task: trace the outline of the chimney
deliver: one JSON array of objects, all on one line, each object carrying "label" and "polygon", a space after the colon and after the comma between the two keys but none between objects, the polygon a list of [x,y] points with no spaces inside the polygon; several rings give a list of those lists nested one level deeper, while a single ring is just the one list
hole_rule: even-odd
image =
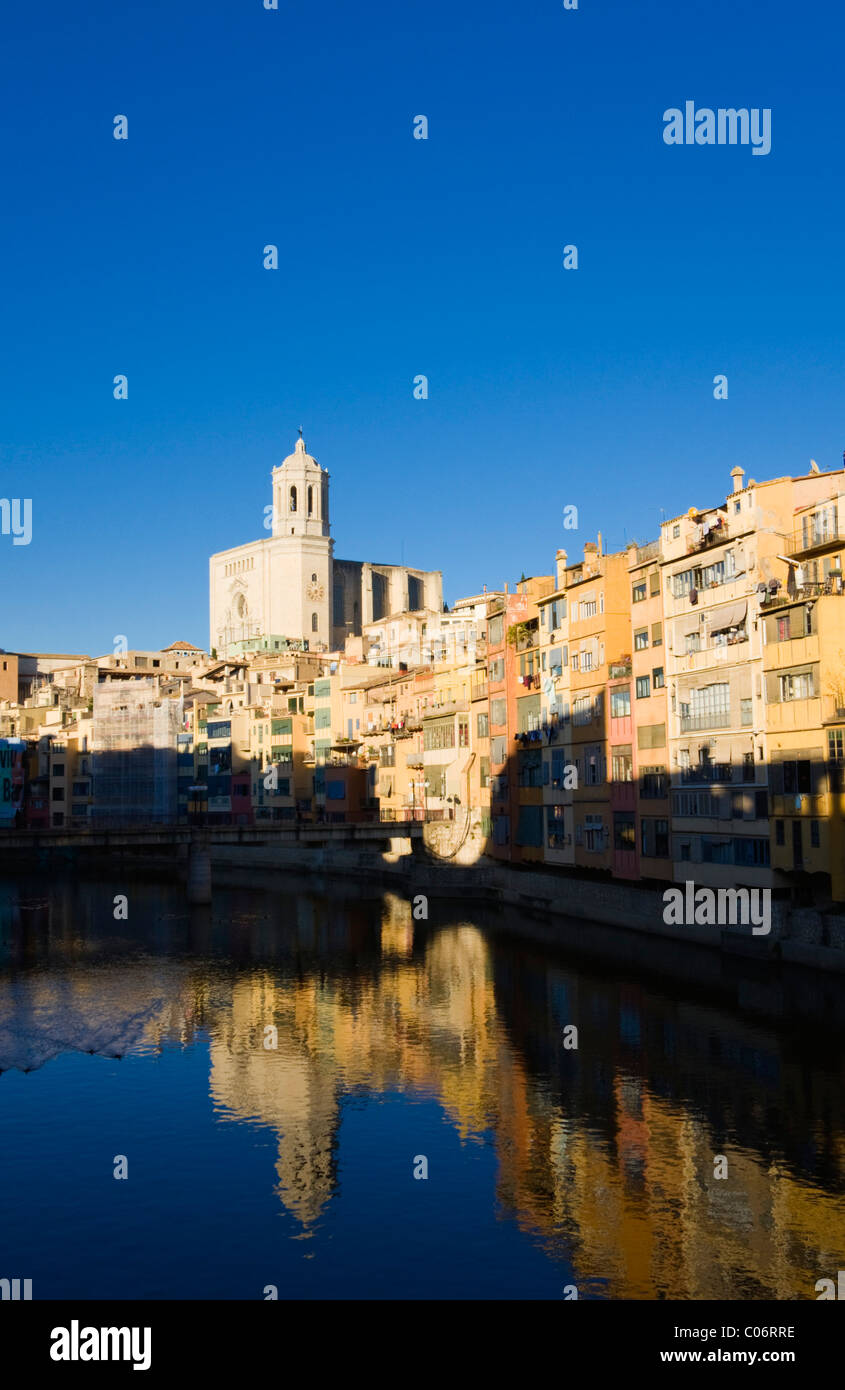
[{"label": "chimney", "polygon": [[731,478],[734,480],[733,485],[733,492],[735,493],[741,491],[743,487],[744,471],[741,467],[737,466],[731,471]]},{"label": "chimney", "polygon": [[600,559],[603,555],[603,550],[602,533],[599,531],[597,534],[597,554]]}]

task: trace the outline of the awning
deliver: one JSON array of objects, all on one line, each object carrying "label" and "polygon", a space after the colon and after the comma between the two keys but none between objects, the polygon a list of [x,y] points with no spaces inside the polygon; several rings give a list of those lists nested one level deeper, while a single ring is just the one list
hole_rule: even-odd
[{"label": "awning", "polygon": [[676,632],[677,637],[682,639],[695,632],[699,632],[701,626],[697,612],[695,615],[685,617],[677,621]]},{"label": "awning", "polygon": [[711,630],[715,632],[741,626],[745,622],[747,610],[747,599],[742,599],[726,607],[713,615],[711,623]]}]

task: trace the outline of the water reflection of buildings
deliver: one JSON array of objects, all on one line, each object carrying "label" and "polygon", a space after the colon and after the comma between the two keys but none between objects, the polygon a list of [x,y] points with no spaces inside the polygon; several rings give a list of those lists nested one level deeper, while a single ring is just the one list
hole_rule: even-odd
[{"label": "water reflection of buildings", "polygon": [[[339,1185],[338,1145],[343,1106],[347,1096],[404,1093],[436,1099],[463,1141],[484,1140],[496,1149],[498,1208],[573,1272],[582,1294],[651,1298],[813,1298],[816,1279],[840,1267],[845,1246],[845,1133],[841,1111],[842,1067],[817,1039],[811,1052],[788,1032],[781,1035],[705,1003],[680,999],[588,970],[557,966],[525,947],[495,944],[472,924],[417,929],[406,901],[387,897],[375,922],[373,905],[343,906],[302,898],[275,923],[243,918],[243,957],[218,963],[144,958],[94,968],[77,954],[60,969],[0,977],[5,1054],[16,1027],[56,1029],[56,1019],[73,1019],[66,1046],[121,1036],[118,999],[139,1046],[191,1045],[203,1029],[210,1036],[210,1094],[220,1118],[267,1126],[277,1136],[278,1199],[304,1230],[314,1229]],[[579,1027],[578,1052],[561,1047],[566,1023]],[[727,1182],[712,1176],[716,1153],[729,1159]],[[267,1024],[278,1029],[277,1050],[263,1047]]]}]

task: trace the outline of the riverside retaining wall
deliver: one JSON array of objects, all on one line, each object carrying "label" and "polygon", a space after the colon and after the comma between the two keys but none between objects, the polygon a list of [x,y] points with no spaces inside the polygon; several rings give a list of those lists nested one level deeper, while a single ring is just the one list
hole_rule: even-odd
[{"label": "riverside retaining wall", "polygon": [[531,917],[531,927],[526,921],[526,935],[554,942],[564,934],[558,930],[561,919],[579,919],[658,938],[664,938],[764,960],[781,960],[845,973],[845,917],[774,901],[771,905],[771,932],[755,936],[748,925],[723,926],[675,925],[664,922],[663,889],[566,876],[554,872],[534,871],[481,859],[472,864],[440,861],[402,836],[393,836],[384,852],[361,845],[330,845],[310,848],[299,844],[240,845],[235,843],[210,845],[212,864],[232,868],[288,871],[388,884],[412,897],[420,894],[516,907]]}]

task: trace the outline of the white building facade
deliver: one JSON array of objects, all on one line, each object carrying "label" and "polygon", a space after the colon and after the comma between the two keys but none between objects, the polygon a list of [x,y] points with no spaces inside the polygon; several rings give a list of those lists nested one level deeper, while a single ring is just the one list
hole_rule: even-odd
[{"label": "white building facade", "polygon": [[329,474],[307,451],[301,433],[293,453],[272,470],[272,503],[265,522],[272,535],[211,556],[209,564],[211,646],[222,658],[234,644],[273,634],[308,642],[310,650],[339,650],[348,636],[360,636],[363,624],[399,612],[422,608],[442,609],[442,577],[439,571],[429,572],[370,562],[335,561],[330,530]]}]

